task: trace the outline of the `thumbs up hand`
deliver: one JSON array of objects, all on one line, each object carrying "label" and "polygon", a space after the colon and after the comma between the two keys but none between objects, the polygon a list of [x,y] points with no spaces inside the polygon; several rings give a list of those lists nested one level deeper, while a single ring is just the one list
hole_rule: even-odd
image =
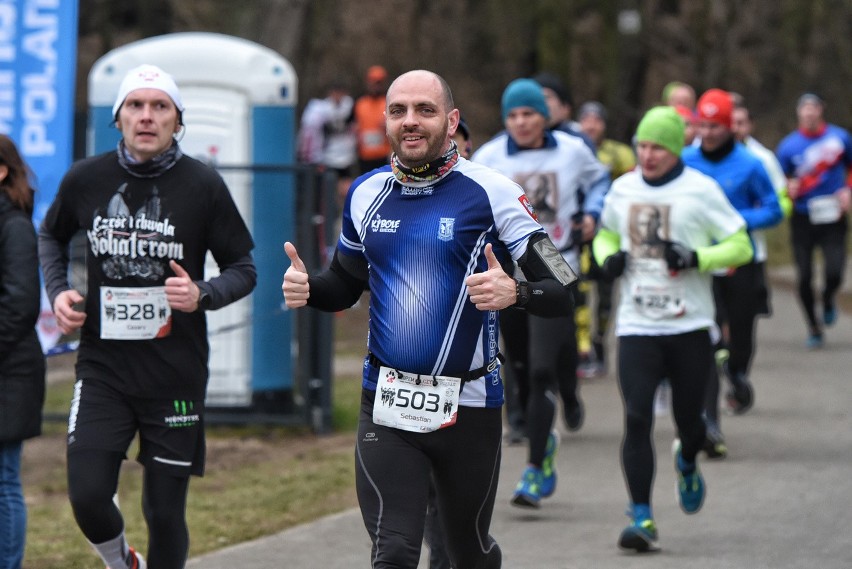
[{"label": "thumbs up hand", "polygon": [[465,282],[470,300],[476,305],[477,309],[484,311],[493,310],[500,310],[516,303],[516,281],[506,274],[495,255],[491,244],[486,244],[484,251],[488,266],[486,271],[468,276]]},{"label": "thumbs up hand", "polygon": [[172,309],[187,312],[193,312],[197,310],[200,293],[199,287],[195,284],[185,269],[174,260],[170,260],[169,265],[176,276],[167,278],[165,282],[165,293],[167,301]]},{"label": "thumbs up hand", "polygon": [[287,270],[284,275],[282,286],[282,291],[287,307],[292,308],[298,308],[306,305],[310,294],[307,270],[304,263],[299,256],[295,246],[289,242],[284,243],[284,250],[290,260],[290,266]]}]

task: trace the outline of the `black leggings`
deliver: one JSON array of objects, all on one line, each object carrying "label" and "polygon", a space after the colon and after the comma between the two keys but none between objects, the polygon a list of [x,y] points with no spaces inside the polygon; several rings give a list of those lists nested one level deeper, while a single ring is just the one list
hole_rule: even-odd
[{"label": "black leggings", "polygon": [[[70,501],[77,524],[90,542],[97,544],[114,539],[124,530],[124,519],[112,499],[117,489],[120,468],[124,454],[111,451],[82,450],[68,454],[68,488]],[[185,519],[186,500],[189,482],[189,477],[178,477],[154,468],[146,468],[144,473],[142,499],[143,511],[149,531],[148,551],[146,557],[149,566],[158,569],[183,569],[187,558],[189,545],[189,535]]]},{"label": "black leggings", "polygon": [[705,427],[702,415],[705,385],[714,367],[713,349],[707,330],[701,330],[682,334],[665,336],[619,336],[618,370],[625,411],[625,431],[621,455],[625,477],[632,502],[638,504],[650,504],[655,467],[654,449],[652,439],[655,392],[662,378],[668,378],[671,385],[673,414],[682,444],[682,455],[686,461],[694,461],[705,439]]},{"label": "black leggings", "polygon": [[[755,333],[758,309],[761,299],[763,283],[761,279],[763,268],[760,264],[750,263],[739,267],[729,276],[713,276],[713,291],[716,308],[716,321],[723,333],[723,337],[714,349],[729,348],[728,370],[731,375],[742,374],[747,376],[755,351]],[[719,408],[720,378],[716,369],[709,377],[705,394],[705,411],[708,418],[718,425],[720,421]]]},{"label": "black leggings", "polygon": [[822,327],[816,316],[815,305],[815,296],[813,288],[813,252],[818,246],[822,251],[824,270],[824,287],[821,297],[823,307],[833,307],[835,295],[843,281],[846,259],[846,236],[848,229],[848,221],[845,214],[837,223],[815,225],[810,223],[807,215],[795,211],[790,220],[790,234],[793,253],[798,275],[798,295],[811,333],[820,333]]},{"label": "black leggings", "polygon": [[716,320],[719,327],[727,329],[726,343],[730,353],[728,364],[731,373],[748,374],[755,349],[755,325],[757,313],[756,309],[761,287],[760,275],[761,267],[753,262],[737,268],[730,276],[713,276],[713,290],[716,307]]},{"label": "black leggings", "polygon": [[434,479],[438,513],[445,532],[447,549],[454,567],[476,569],[500,569],[502,556],[499,546],[488,533],[496,495],[501,455],[501,408],[459,407],[456,425],[427,433],[416,433],[377,425],[371,420],[375,391],[363,390],[356,446],[356,489],[364,523],[372,542],[372,568],[379,569],[416,567],[419,561],[430,486],[430,472]]},{"label": "black leggings", "polygon": [[503,340],[508,362],[515,372],[514,377],[518,384],[518,391],[526,401],[522,401],[529,444],[529,463],[540,468],[544,459],[548,435],[553,427],[557,393],[562,395],[564,406],[571,407],[577,404],[577,356],[576,327],[573,315],[569,317],[546,318],[534,316],[519,310],[503,310],[500,315]]}]

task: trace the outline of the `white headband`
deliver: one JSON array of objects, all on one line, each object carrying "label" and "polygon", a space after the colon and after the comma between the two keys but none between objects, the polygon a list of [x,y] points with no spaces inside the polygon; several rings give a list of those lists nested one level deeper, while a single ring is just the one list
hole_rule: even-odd
[{"label": "white headband", "polygon": [[179,112],[183,112],[184,108],[181,97],[173,77],[156,66],[148,64],[143,64],[129,71],[120,84],[118,95],[112,110],[113,116],[116,120],[120,108],[128,95],[134,90],[147,88],[161,90],[170,97]]}]

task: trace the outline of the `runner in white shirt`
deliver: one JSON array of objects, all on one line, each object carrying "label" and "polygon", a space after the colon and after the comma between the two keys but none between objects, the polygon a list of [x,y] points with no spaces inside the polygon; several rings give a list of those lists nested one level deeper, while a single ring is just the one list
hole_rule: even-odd
[{"label": "runner in white shirt", "polygon": [[[502,96],[502,113],[506,130],[482,146],[474,155],[472,160],[498,170],[522,186],[540,222],[566,262],[578,273],[580,245],[593,236],[603,194],[609,188],[609,172],[580,138],[557,130],[547,131],[548,108],[541,85],[530,79],[517,79],[507,86]],[[580,429],[583,419],[583,407],[578,395],[577,378],[578,357],[574,314],[561,318],[543,318],[513,309],[501,311],[504,345],[518,385],[519,405],[525,410],[526,432],[529,443],[528,463],[513,494],[512,504],[522,507],[539,507],[541,499],[554,495],[557,478],[554,466],[554,457],[559,445],[558,431],[552,430],[558,393],[562,398],[567,428],[572,431]],[[523,398],[523,388],[528,389],[528,396]]]},{"label": "runner in white shirt", "polygon": [[753,253],[743,220],[714,180],[684,165],[679,158],[684,139],[684,121],[672,107],[656,107],[648,112],[638,126],[636,135],[639,169],[616,179],[605,199],[600,229],[592,244],[596,260],[611,278],[620,277],[620,300],[615,333],[618,338],[618,373],[625,411],[625,433],[621,456],[630,498],[630,524],[619,537],[620,548],[641,552],[658,549],[656,528],[650,502],[655,466],[652,438],[654,393],[662,378],[669,378],[672,390],[673,413],[682,443],[677,447],[675,460],[681,507],[687,514],[699,511],[704,499],[704,482],[695,460],[706,435],[702,415],[705,385],[714,367],[712,336],[719,335],[715,323],[710,270],[749,262]]}]

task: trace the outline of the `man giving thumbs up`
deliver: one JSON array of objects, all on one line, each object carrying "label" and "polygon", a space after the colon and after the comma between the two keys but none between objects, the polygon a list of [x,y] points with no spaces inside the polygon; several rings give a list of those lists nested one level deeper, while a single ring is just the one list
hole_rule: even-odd
[{"label": "man giving thumbs up", "polygon": [[[330,312],[351,307],[368,287],[370,292],[370,324],[356,452],[356,483],[363,520],[373,543],[373,567],[417,567],[430,481],[433,474],[453,567],[500,568],[501,550],[488,534],[497,485],[494,476],[499,470],[503,395],[498,348],[499,310],[514,304],[547,317],[571,314],[573,273],[537,222],[521,187],[495,171],[460,158],[452,138],[460,119],[449,88],[442,78],[426,70],[405,73],[394,81],[387,92],[386,128],[393,152],[391,165],[359,178],[350,189],[344,207],[341,235],[329,269],[309,277],[293,243],[284,244],[290,262],[281,287],[288,308],[309,306]],[[527,281],[512,279],[502,265],[510,269],[517,261]]]}]

